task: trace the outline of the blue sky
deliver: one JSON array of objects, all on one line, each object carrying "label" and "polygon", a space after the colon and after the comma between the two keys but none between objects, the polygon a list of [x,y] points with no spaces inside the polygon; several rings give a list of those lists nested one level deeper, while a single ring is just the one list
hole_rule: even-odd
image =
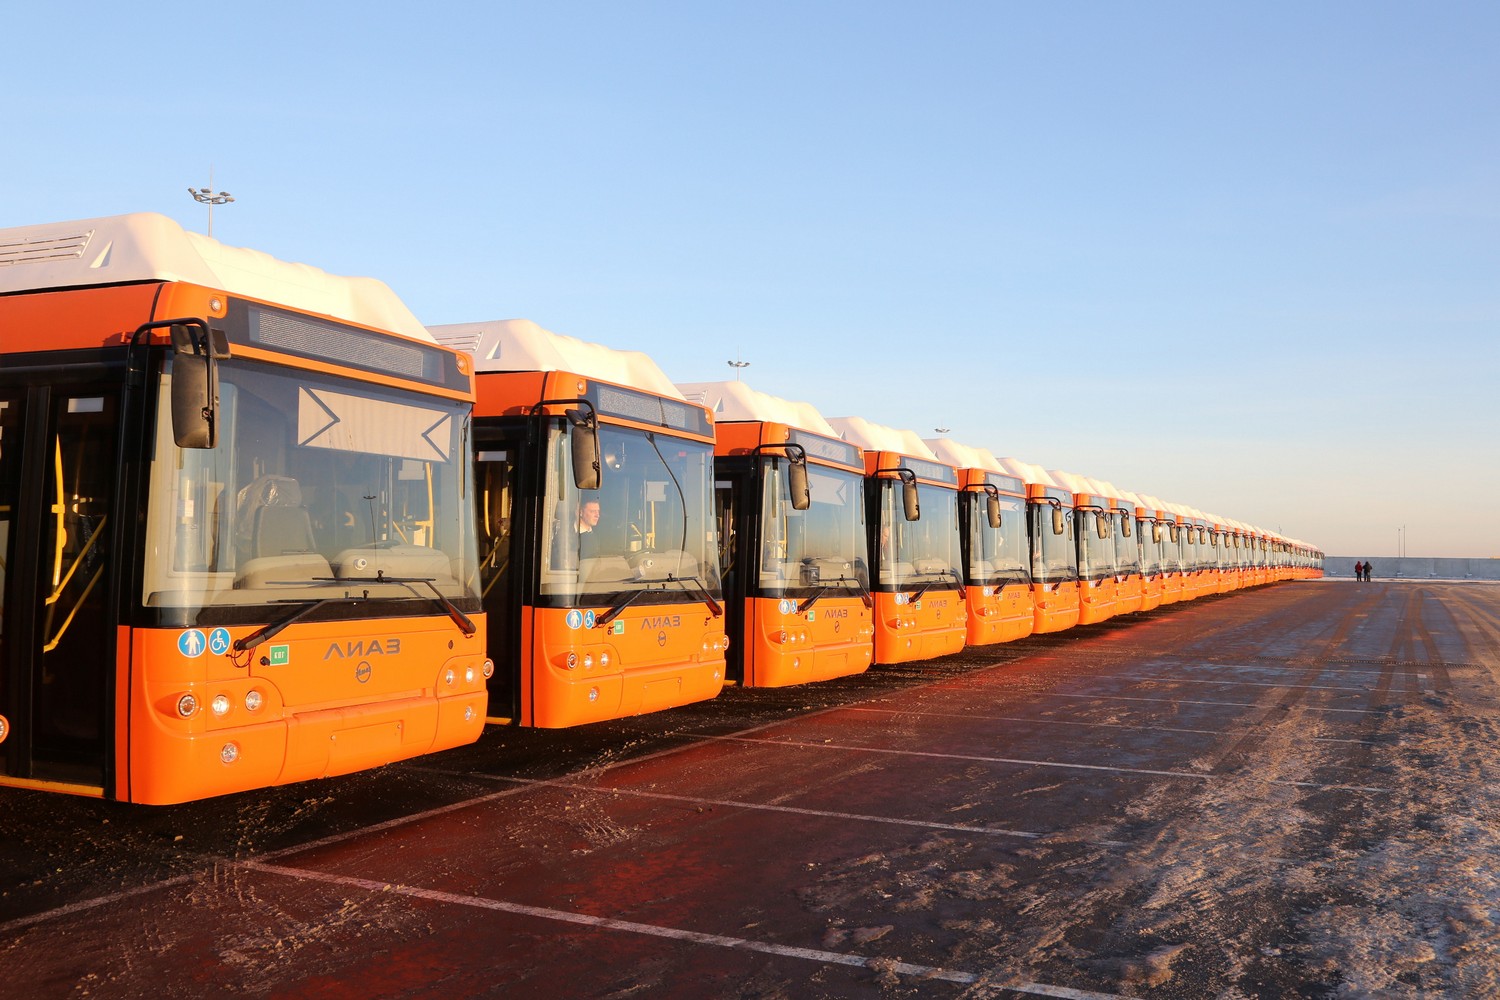
[{"label": "blue sky", "polygon": [[207,220],[185,189],[212,183],[237,199],[214,213],[216,238],[342,273],[381,277],[429,324],[525,316],[560,332],[651,354],[674,380],[732,378],[726,360],[743,359],[755,388],[929,435],[941,425],[957,440],[1280,530],[1342,555],[1392,556],[1403,524],[1408,555],[1500,556],[1500,520],[1467,505],[1499,494],[1500,237],[1500,6],[1492,3],[633,3],[334,5],[278,3],[6,4],[0,120],[0,227],[137,211],[160,211],[201,232]]}]

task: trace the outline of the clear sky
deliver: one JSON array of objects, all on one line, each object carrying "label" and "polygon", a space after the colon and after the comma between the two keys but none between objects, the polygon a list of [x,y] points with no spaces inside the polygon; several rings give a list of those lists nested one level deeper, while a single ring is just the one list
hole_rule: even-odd
[{"label": "clear sky", "polygon": [[933,436],[943,426],[955,440],[1264,526],[1344,555],[1392,557],[1403,525],[1407,555],[1500,557],[1500,410],[1500,3],[1484,2],[1036,2],[472,3],[0,3],[6,85],[0,91],[0,227],[151,210],[203,231],[207,216],[185,189],[211,183],[237,199],[214,213],[215,237],[332,271],[385,279],[428,324],[522,317],[588,340],[648,352],[678,381],[732,378],[731,359],[756,389]]}]

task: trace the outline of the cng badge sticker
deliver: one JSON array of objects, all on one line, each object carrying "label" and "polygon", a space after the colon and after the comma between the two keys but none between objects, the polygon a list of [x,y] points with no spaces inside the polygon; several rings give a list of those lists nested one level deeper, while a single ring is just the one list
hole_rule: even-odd
[{"label": "cng badge sticker", "polygon": [[268,665],[275,666],[284,666],[289,664],[289,645],[283,644],[271,646],[268,651]]}]

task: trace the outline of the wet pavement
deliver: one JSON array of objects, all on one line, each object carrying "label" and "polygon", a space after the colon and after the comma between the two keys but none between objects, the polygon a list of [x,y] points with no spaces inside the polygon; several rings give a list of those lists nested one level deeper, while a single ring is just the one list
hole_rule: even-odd
[{"label": "wet pavement", "polygon": [[0,994],[46,997],[354,996],[657,997],[1221,997],[1489,995],[1500,982],[1500,782],[1494,781],[1500,743],[1500,587],[1487,584],[1290,583],[1173,606],[1118,621],[802,688],[729,692],[716,702],[568,732],[490,728],[477,745],[358,775],[169,808],[124,806],[8,789],[0,797]]}]

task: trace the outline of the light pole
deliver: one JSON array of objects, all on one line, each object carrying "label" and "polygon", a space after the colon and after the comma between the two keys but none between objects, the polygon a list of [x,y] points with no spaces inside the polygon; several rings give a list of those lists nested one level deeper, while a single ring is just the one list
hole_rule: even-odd
[{"label": "light pole", "polygon": [[199,203],[208,206],[208,236],[212,238],[212,211],[214,206],[231,203],[235,200],[228,192],[220,191],[215,193],[212,189],[212,169],[210,175],[210,187],[198,188],[188,187],[190,195]]},{"label": "light pole", "polygon": [[739,360],[731,360],[726,363],[731,367],[735,369],[735,380],[740,381],[740,370],[750,365],[752,363]]},{"label": "light pole", "polygon": [[950,428],[944,427],[937,427],[933,430],[939,434],[945,434],[949,432]]}]

